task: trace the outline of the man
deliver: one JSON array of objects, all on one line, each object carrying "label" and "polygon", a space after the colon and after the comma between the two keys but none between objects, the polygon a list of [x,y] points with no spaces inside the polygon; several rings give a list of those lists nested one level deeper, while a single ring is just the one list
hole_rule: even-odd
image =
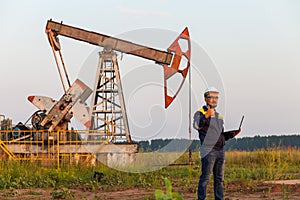
[{"label": "man", "polygon": [[241,130],[235,131],[224,132],[223,123],[223,119],[221,115],[216,110],[218,103],[218,98],[219,93],[217,89],[213,87],[210,87],[205,90],[204,95],[204,99],[206,103],[200,110],[195,113],[193,127],[198,131],[201,144],[200,152],[201,152],[202,173],[201,174],[198,185],[198,199],[202,200],[206,198],[206,188],[209,181],[211,172],[213,172],[214,180],[214,196],[215,200],[219,200],[223,199],[224,195],[223,183],[224,177],[224,168],[225,160],[224,149],[225,141],[236,136]]}]

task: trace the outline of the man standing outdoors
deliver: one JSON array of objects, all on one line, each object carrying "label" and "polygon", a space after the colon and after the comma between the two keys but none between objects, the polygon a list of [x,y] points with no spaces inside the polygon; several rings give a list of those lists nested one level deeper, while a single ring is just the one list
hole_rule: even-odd
[{"label": "man standing outdoors", "polygon": [[242,130],[234,131],[224,132],[223,119],[221,115],[215,110],[218,104],[219,92],[216,88],[210,87],[205,90],[204,95],[204,99],[206,103],[201,109],[194,114],[194,118],[193,127],[198,131],[201,144],[200,150],[201,156],[202,171],[200,177],[198,185],[198,200],[204,200],[206,197],[206,188],[210,178],[211,172],[213,172],[214,182],[214,196],[215,200],[219,200],[223,199],[224,195],[223,180],[224,182],[224,170],[225,158],[224,149],[225,141],[236,136]]}]

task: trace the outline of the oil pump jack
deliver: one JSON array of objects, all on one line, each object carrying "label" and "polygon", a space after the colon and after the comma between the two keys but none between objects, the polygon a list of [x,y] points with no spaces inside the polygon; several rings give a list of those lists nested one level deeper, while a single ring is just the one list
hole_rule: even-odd
[{"label": "oil pump jack", "polygon": [[[99,132],[107,137],[110,137],[110,141],[114,142],[121,138],[125,138],[127,143],[132,143],[127,117],[117,57],[115,51],[117,51],[151,60],[163,67],[164,73],[164,85],[165,109],[173,102],[180,90],[188,73],[190,65],[191,51],[191,47],[189,33],[187,28],[179,35],[166,51],[159,50],[102,34],[89,31],[48,20],[46,27],[46,33],[53,51],[60,76],[64,89],[64,93],[60,100],[56,101],[49,97],[37,96],[29,96],[28,100],[36,106],[40,110],[32,116],[32,123],[36,129],[48,130],[50,132],[68,128],[68,123],[73,116],[79,120],[89,130],[84,138],[89,139],[93,139]],[[94,88],[90,89],[84,82],[78,79],[71,85],[69,79],[61,52],[61,46],[57,36],[62,36],[89,43],[94,45],[103,47],[103,51],[99,53],[99,61],[95,81]],[[169,95],[168,86],[168,80],[177,73],[181,75],[182,81],[178,89],[173,96]],[[181,39],[187,43],[187,50],[183,52],[179,42]],[[61,63],[66,77],[63,78],[62,71],[58,60],[57,51],[61,59]],[[92,97],[89,109],[85,102],[92,93]],[[187,60],[186,66],[179,68],[183,57]],[[65,87],[64,79],[66,78],[69,88]]]}]

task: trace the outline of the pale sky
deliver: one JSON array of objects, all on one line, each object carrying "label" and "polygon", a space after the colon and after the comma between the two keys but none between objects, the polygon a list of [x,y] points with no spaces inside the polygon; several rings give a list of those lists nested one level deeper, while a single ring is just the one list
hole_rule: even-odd
[{"label": "pale sky", "polygon": [[[239,137],[262,135],[296,134],[300,132],[299,119],[300,103],[300,2],[296,0],[223,0],[191,1],[187,3],[175,0],[169,1],[154,0],[148,3],[141,1],[28,1],[1,1],[0,16],[1,36],[0,63],[1,71],[0,75],[1,95],[0,113],[5,115],[16,123],[20,121],[25,122],[37,109],[26,100],[28,95],[44,95],[58,100],[63,93],[63,89],[58,74],[51,49],[45,33],[46,21],[51,18],[55,21],[81,28],[121,38],[162,50],[166,50],[168,46],[184,28],[188,26],[192,42],[192,89],[193,93],[192,114],[203,105],[203,91],[206,86],[213,84],[220,89],[220,105],[218,109],[224,116],[226,129],[236,128],[242,115],[245,115],[243,130]],[[119,62],[126,102],[132,137],[140,139],[188,137],[188,81],[179,96],[167,112],[163,109],[162,68],[150,61],[125,55]],[[97,67],[97,52],[102,49],[74,40],[60,37],[62,51],[71,80],[84,76],[94,78],[94,74],[87,75],[86,65]],[[197,133],[193,129],[192,136],[197,138]]]}]

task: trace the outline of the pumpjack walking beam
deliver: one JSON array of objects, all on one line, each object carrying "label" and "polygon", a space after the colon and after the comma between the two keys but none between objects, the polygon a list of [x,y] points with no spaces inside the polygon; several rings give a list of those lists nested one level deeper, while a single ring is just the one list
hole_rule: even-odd
[{"label": "pumpjack walking beam", "polygon": [[[131,42],[119,39],[109,36],[102,34],[97,33],[66,25],[49,20],[46,27],[46,31],[51,29],[55,36],[60,35],[78,40],[102,47],[109,46],[114,50],[152,60],[156,62],[161,64],[165,64],[170,65],[173,55],[172,53],[158,50],[141,45],[135,44]],[[61,48],[57,42],[56,48],[57,50]]]}]

